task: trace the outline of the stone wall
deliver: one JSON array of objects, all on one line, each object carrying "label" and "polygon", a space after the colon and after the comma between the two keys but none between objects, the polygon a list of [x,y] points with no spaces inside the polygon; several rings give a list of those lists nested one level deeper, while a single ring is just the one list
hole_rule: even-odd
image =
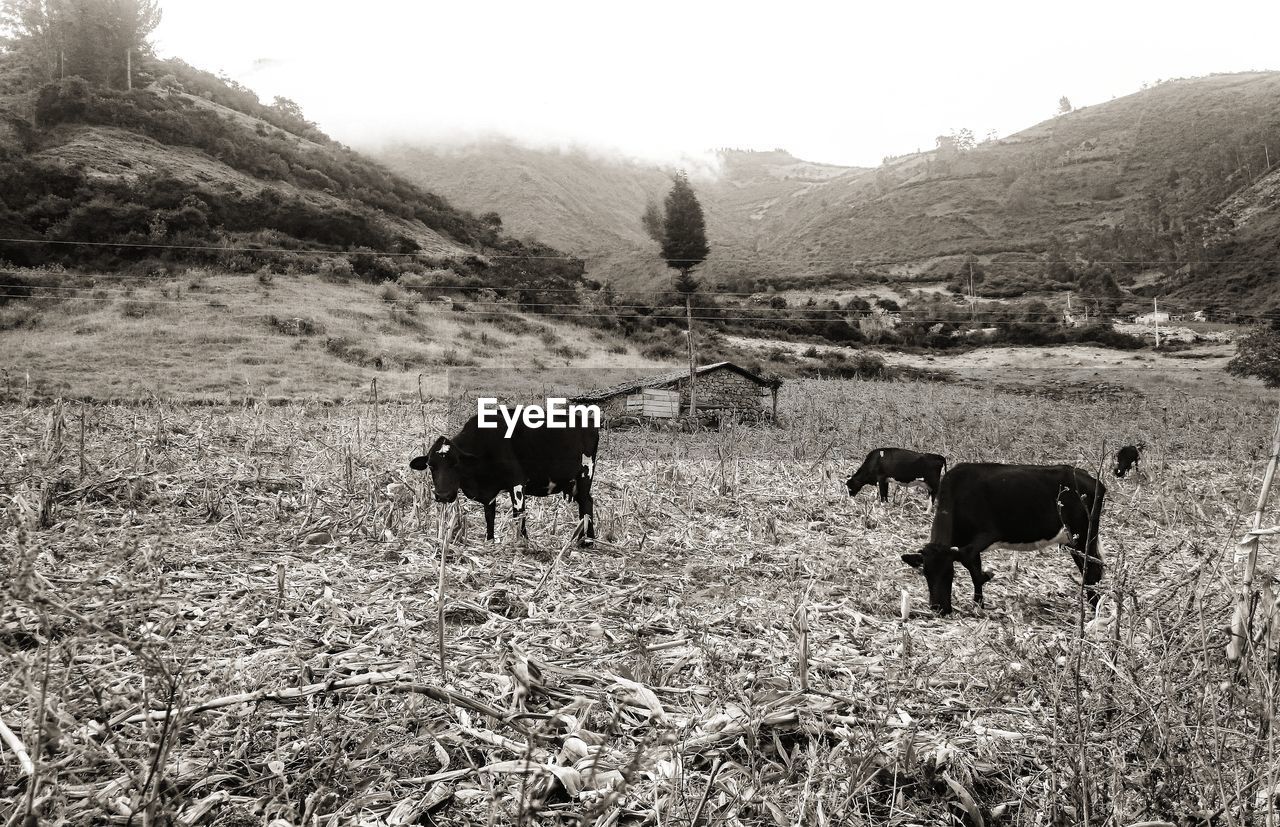
[{"label": "stone wall", "polygon": [[[746,410],[765,410],[764,401],[767,390],[750,379],[727,369],[721,369],[696,376],[696,401],[699,410],[723,409]],[[680,390],[682,409],[687,409],[689,403],[688,378],[686,377],[667,387]]]}]

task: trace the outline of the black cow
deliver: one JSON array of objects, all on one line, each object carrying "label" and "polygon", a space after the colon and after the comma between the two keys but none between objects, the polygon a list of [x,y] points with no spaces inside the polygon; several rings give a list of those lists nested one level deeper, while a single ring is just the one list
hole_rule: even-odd
[{"label": "black cow", "polygon": [[1095,584],[1102,578],[1103,566],[1097,545],[1105,487],[1088,473],[1068,465],[1014,465],[990,463],[960,463],[943,478],[929,542],[919,553],[902,554],[903,561],[925,573],[932,607],[941,616],[952,611],[953,564],[958,561],[968,569],[973,583],[975,602],[982,604],[982,585],[995,575],[981,569],[981,553],[993,545],[1018,550],[1044,547],[1056,543],[1067,545],[1082,573],[1089,602],[1096,606]]},{"label": "black cow", "polygon": [[[583,529],[578,541],[582,546],[591,545],[595,538],[591,489],[599,440],[598,430],[590,425],[559,428],[530,428],[518,419],[510,438],[505,437],[505,428],[480,428],[474,415],[453,438],[438,437],[426,456],[418,456],[409,463],[413,470],[431,470],[436,502],[453,503],[461,490],[468,498],[484,504],[488,540],[493,540],[497,497],[504,490],[510,494],[514,516],[523,517],[526,496],[547,496],[558,493],[577,502]],[[521,534],[527,538],[524,523],[521,519]]]},{"label": "black cow", "polygon": [[947,461],[943,456],[931,453],[922,453],[900,448],[883,448],[869,452],[861,465],[846,482],[850,497],[856,496],[863,487],[874,483],[878,485],[879,497],[882,502],[888,500],[888,483],[891,479],[907,485],[921,479],[927,488],[932,502],[936,500],[940,479]]},{"label": "black cow", "polygon": [[1123,478],[1131,468],[1135,468],[1138,464],[1140,460],[1140,453],[1146,447],[1142,442],[1135,445],[1126,445],[1120,448],[1117,454],[1117,459],[1114,471],[1114,475],[1119,478]]}]

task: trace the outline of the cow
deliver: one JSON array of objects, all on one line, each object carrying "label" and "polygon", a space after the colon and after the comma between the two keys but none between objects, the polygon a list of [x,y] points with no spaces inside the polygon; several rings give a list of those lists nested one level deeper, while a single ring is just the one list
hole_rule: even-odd
[{"label": "cow", "polygon": [[1140,453],[1146,447],[1142,442],[1135,445],[1126,445],[1120,448],[1117,454],[1116,464],[1113,471],[1115,476],[1119,478],[1123,478],[1131,468],[1136,468],[1140,460]]},{"label": "cow", "polygon": [[1083,575],[1085,592],[1094,607],[1099,599],[1093,586],[1102,578],[1103,564],[1098,549],[1099,529],[1106,488],[1086,471],[1067,465],[1016,465],[992,463],[961,463],[953,467],[942,480],[928,544],[920,552],[901,555],[903,562],[923,572],[928,584],[930,607],[941,616],[952,612],[953,563],[960,562],[970,572],[976,604],[983,604],[982,586],[995,575],[981,569],[981,552],[994,546],[1023,551],[1055,544],[1067,545]]},{"label": "cow", "polygon": [[[509,439],[502,428],[480,428],[477,416],[473,416],[453,438],[438,437],[426,455],[411,459],[410,468],[420,471],[430,469],[436,502],[453,503],[460,492],[484,505],[487,539],[493,541],[498,494],[509,492],[514,516],[523,518],[526,497],[559,494],[577,501],[580,518],[579,545],[592,546],[596,537],[591,487],[594,476],[599,439],[597,427],[579,424],[562,428],[532,428],[517,420]],[[527,540],[525,525],[521,518],[520,533]]]},{"label": "cow", "polygon": [[929,493],[931,502],[936,501],[940,479],[947,461],[943,456],[931,453],[923,453],[901,448],[881,448],[868,453],[860,466],[846,482],[850,498],[856,496],[863,487],[874,483],[878,485],[879,499],[883,502],[888,500],[888,483],[890,479],[906,485],[923,483]]}]

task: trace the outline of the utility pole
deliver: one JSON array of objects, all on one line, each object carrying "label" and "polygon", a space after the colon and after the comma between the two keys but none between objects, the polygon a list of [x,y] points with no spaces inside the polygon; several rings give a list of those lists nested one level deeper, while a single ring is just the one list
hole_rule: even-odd
[{"label": "utility pole", "polygon": [[973,267],[973,263],[971,259],[968,263],[969,285],[969,292],[971,312],[971,323],[976,323],[976,290],[974,280]]},{"label": "utility pole", "polygon": [[126,91],[132,91],[132,77],[131,48],[126,48]]},{"label": "utility pole", "polygon": [[[1072,293],[1069,291],[1067,295],[1067,304],[1066,323],[1070,326],[1074,326],[1074,321],[1072,303]],[[1087,308],[1087,301],[1086,306]]]},{"label": "utility pole", "polygon": [[686,292],[686,313],[689,368],[689,394],[690,416],[697,417],[696,394],[695,386],[696,378],[696,368],[695,353],[693,337],[691,307],[691,294]]},{"label": "utility pole", "polygon": [[1158,350],[1160,346],[1160,337],[1158,311],[1158,299],[1153,296],[1153,322],[1155,326],[1155,346]]}]

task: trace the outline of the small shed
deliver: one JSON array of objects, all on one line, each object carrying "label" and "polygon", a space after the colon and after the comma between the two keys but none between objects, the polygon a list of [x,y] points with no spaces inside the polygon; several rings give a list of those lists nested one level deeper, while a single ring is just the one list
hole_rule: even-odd
[{"label": "small shed", "polygon": [[[610,387],[586,392],[572,399],[577,403],[598,405],[605,420],[626,416],[657,419],[670,419],[689,412],[689,391],[690,371],[686,368],[630,381]],[[730,362],[720,362],[698,367],[695,372],[695,400],[699,413],[737,413],[759,418],[777,417],[777,392],[781,385],[781,379],[762,377]]]}]

